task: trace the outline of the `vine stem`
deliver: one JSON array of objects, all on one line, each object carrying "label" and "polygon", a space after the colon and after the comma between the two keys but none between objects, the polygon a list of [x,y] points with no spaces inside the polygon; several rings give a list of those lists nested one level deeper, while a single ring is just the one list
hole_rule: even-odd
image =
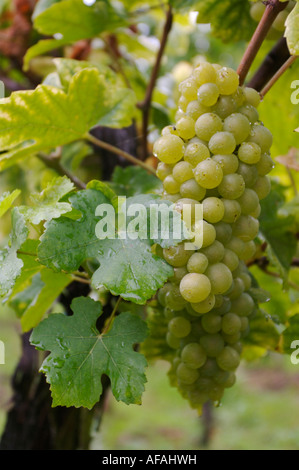
[{"label": "vine stem", "polygon": [[140,166],[146,170],[154,174],[156,174],[156,170],[137,158],[130,154],[108,143],[98,139],[89,133],[85,135],[85,139],[96,146],[104,149],[110,152],[120,156],[132,163]]},{"label": "vine stem", "polygon": [[259,24],[249,43],[244,55],[241,61],[237,71],[240,77],[240,85],[242,86],[244,83],[251,66],[255,59],[259,50],[267,35],[271,27],[279,12],[285,8],[287,3],[283,3],[279,0],[269,0],[267,3],[267,7]]},{"label": "vine stem", "polygon": [[169,6],[166,16],[166,20],[164,25],[162,37],[160,43],[160,45],[156,59],[146,91],[145,96],[143,101],[137,104],[137,106],[142,112],[142,147],[143,159],[147,158],[148,154],[148,144],[147,140],[148,134],[148,127],[150,112],[152,97],[155,86],[158,76],[162,59],[165,49],[167,42],[168,36],[171,30],[173,21],[173,15],[171,6]]},{"label": "vine stem", "polygon": [[260,93],[261,97],[263,98],[274,85],[278,80],[294,63],[298,57],[299,56],[291,56],[274,75],[264,88],[262,90]]},{"label": "vine stem", "polygon": [[106,325],[105,326],[101,334],[105,334],[109,329],[116,314],[120,303],[122,299],[120,296],[119,296],[117,301],[109,318]]},{"label": "vine stem", "polygon": [[78,189],[86,189],[86,184],[61,165],[60,158],[56,157],[50,157],[41,153],[40,152],[37,156],[46,166],[54,170],[61,176],[67,176],[74,184]]}]

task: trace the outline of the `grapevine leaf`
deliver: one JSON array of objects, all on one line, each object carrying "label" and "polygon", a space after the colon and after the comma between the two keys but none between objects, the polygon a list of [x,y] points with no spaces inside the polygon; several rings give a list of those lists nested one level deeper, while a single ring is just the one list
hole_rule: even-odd
[{"label": "grapevine leaf", "polygon": [[280,271],[281,275],[285,278],[288,272],[292,258],[295,253],[297,242],[293,231],[294,217],[291,215],[284,217],[279,216],[278,212],[280,208],[284,203],[284,199],[278,191],[273,189],[268,197],[261,201],[261,205],[262,209],[260,217],[260,230],[265,239],[268,243],[268,253],[272,262],[276,265]]},{"label": "grapevine leaf", "polygon": [[18,211],[18,207],[12,210],[12,232],[10,238],[10,246],[0,252],[0,297],[3,297],[8,294],[15,283],[16,279],[20,276],[23,265],[23,261],[18,258],[17,252],[25,242],[28,236],[28,229],[25,223],[24,216]]},{"label": "grapevine leaf", "polygon": [[[34,90],[13,92],[10,97],[0,101],[0,147],[10,151],[1,155],[0,162],[0,170],[7,167],[11,158],[14,164],[19,159],[42,150],[47,150],[81,139],[94,125],[95,127],[100,121],[101,125],[111,125],[111,119],[114,120],[113,127],[131,124],[133,104],[128,105],[128,109],[125,109],[124,104],[128,104],[129,97],[133,102],[132,91],[125,89],[115,89],[107,91],[107,85],[104,79],[95,68],[81,70],[72,77],[67,93],[58,88],[41,84]],[[97,105],[102,102],[102,106]]]},{"label": "grapevine leaf", "polygon": [[40,323],[33,331],[31,338],[31,342],[36,348],[52,352],[44,362],[41,369],[46,375],[47,380],[50,384],[53,401],[53,406],[69,406],[92,408],[99,400],[102,390],[101,378],[105,374],[110,378],[112,391],[116,399],[127,404],[140,404],[146,378],[144,372],[146,365],[146,361],[143,355],[133,350],[134,344],[141,342],[146,338],[147,328],[145,322],[138,317],[129,313],[123,313],[116,317],[110,329],[106,332],[99,333],[95,325],[102,312],[101,304],[89,298],[81,297],[74,300],[72,304],[73,316],[68,317],[61,314],[51,315]]},{"label": "grapevine leaf", "polygon": [[58,271],[72,272],[77,270],[85,260],[96,257],[101,246],[101,242],[97,237],[95,231],[96,225],[99,220],[95,215],[96,209],[100,204],[109,204],[109,200],[99,191],[92,189],[79,191],[68,199],[73,208],[81,212],[82,216],[79,220],[74,220],[63,217],[58,219],[55,219],[46,224],[46,230],[41,238],[41,242],[38,249],[38,257],[40,262],[49,268]]},{"label": "grapevine leaf", "polygon": [[140,240],[113,238],[99,239],[96,234],[96,226],[100,219],[95,216],[97,206],[107,204],[111,208],[112,218],[115,214],[114,209],[110,202],[101,192],[94,189],[89,189],[79,192],[69,198],[73,208],[81,212],[82,216],[80,220],[73,220],[62,217],[46,224],[46,230],[41,239],[38,251],[38,258],[43,265],[57,271],[74,272],[86,259],[96,259],[100,265],[98,269],[94,274],[92,280],[94,287],[98,288],[103,285],[113,293],[137,303],[145,303],[165,282],[173,273],[172,268],[163,260],[154,255],[151,250],[151,243],[148,239]]},{"label": "grapevine leaf", "polygon": [[293,10],[290,13],[286,21],[286,26],[285,37],[286,37],[289,49],[291,55],[299,55],[299,30],[298,26],[299,22],[299,3],[297,3]]},{"label": "grapevine leaf", "polygon": [[34,206],[23,206],[19,207],[19,211],[23,214],[26,220],[30,221],[33,225],[37,225],[43,221],[48,221],[54,218],[59,218],[61,215],[71,211],[72,207],[70,203],[66,202],[59,202],[63,197],[74,189],[74,184],[66,177],[58,177],[53,180],[43,191],[41,194],[36,194],[31,196],[31,201]]},{"label": "grapevine leaf", "polygon": [[21,321],[22,328],[25,332],[30,330],[38,324],[64,289],[72,282],[72,276],[62,273],[55,273],[51,270],[47,269],[43,269],[41,272],[40,281],[41,279],[40,288],[36,293],[32,300],[22,314]]},{"label": "grapevine leaf", "polygon": [[92,279],[92,283],[95,288],[103,286],[115,295],[119,295],[126,300],[129,300],[138,304],[143,304],[154,295],[157,291],[173,273],[173,269],[164,260],[152,254],[150,241],[144,240],[133,240],[127,239],[101,240],[102,254],[97,257],[100,266],[94,274]]},{"label": "grapevine leaf", "polygon": [[245,346],[252,346],[274,351],[277,348],[280,337],[280,334],[275,324],[269,315],[264,312],[259,310],[255,316],[250,321],[250,330],[244,341]]},{"label": "grapevine leaf", "polygon": [[3,194],[0,198],[0,217],[2,217],[11,207],[14,202],[20,194],[22,192],[21,191],[17,189],[12,192],[13,193],[8,192]]},{"label": "grapevine leaf", "polygon": [[207,23],[211,24],[213,35],[225,42],[233,41],[248,40],[250,39],[256,27],[256,25],[250,15],[250,2],[247,0],[243,1],[237,0],[199,0],[197,8],[198,13],[197,22],[206,24]]},{"label": "grapevine leaf", "polygon": [[38,43],[29,50],[25,58],[25,66],[28,67],[29,61],[38,54],[47,52],[63,45],[75,42],[82,39],[88,39],[96,37],[104,31],[114,31],[116,28],[127,25],[128,18],[125,12],[118,10],[112,6],[111,2],[101,1],[94,2],[93,5],[87,5],[81,0],[65,0],[62,2],[54,3],[35,17],[34,26],[37,31],[43,35],[48,36],[54,36],[55,39],[42,40],[42,44]]},{"label": "grapevine leaf", "polygon": [[32,17],[33,20],[40,14],[55,3],[57,3],[61,1],[62,0],[39,0],[36,5],[33,12]]},{"label": "grapevine leaf", "polygon": [[[299,337],[299,314],[295,314],[295,315],[291,317],[288,321],[288,325],[286,329],[283,331],[282,336],[282,349],[284,353],[291,354],[294,348],[292,346],[293,341],[298,341]],[[295,346],[298,347],[298,344]]]},{"label": "grapevine leaf", "polygon": [[157,191],[161,191],[161,181],[154,175],[148,173],[147,171],[139,167],[129,166],[125,168],[116,167],[112,176],[112,186],[115,191],[118,195],[127,196],[127,197],[132,196],[139,194],[151,193]]}]

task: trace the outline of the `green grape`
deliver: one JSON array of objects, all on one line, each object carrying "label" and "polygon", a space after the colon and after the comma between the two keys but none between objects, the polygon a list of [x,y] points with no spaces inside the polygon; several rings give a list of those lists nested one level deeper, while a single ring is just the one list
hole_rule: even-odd
[{"label": "green grape", "polygon": [[223,125],[221,118],[217,114],[213,113],[207,113],[200,116],[195,123],[195,132],[198,137],[203,140],[208,142],[211,138],[216,132],[222,131]]},{"label": "green grape", "polygon": [[221,329],[222,325],[222,320],[221,316],[211,312],[204,314],[202,318],[202,325],[205,331],[210,334],[214,334],[218,333]]},{"label": "green grape", "polygon": [[171,134],[176,135],[178,135],[178,133],[175,127],[176,126],[169,125],[165,127],[164,127],[161,132],[161,134],[162,136]]},{"label": "green grape", "polygon": [[239,316],[249,316],[253,311],[255,306],[252,298],[248,293],[244,292],[236,299],[232,300],[232,311],[237,312]]},{"label": "green grape", "polygon": [[227,248],[225,248],[223,257],[222,259],[222,263],[223,263],[232,271],[233,271],[237,268],[239,263],[239,259],[236,253],[231,250]]},{"label": "green grape", "polygon": [[267,128],[260,124],[254,124],[251,131],[248,141],[256,143],[260,148],[262,153],[270,152],[269,151],[273,143],[273,137],[271,133]]},{"label": "green grape", "polygon": [[255,89],[247,87],[246,86],[243,90],[245,98],[248,104],[256,108],[259,106],[261,99],[260,95]]},{"label": "green grape", "polygon": [[223,263],[216,263],[209,266],[205,273],[210,281],[211,288],[211,292],[216,295],[220,294],[224,294],[231,286],[233,280],[231,272],[227,266]]},{"label": "green grape", "polygon": [[245,183],[243,178],[240,174],[234,173],[232,174],[224,175],[222,181],[219,185],[218,187],[218,191],[221,196],[226,199],[236,199],[240,198],[243,193],[245,189]]},{"label": "green grape", "polygon": [[212,157],[213,161],[217,162],[221,167],[224,175],[235,173],[237,170],[239,165],[239,161],[237,156],[233,154],[229,154],[227,155],[215,155]]},{"label": "green grape", "polygon": [[244,192],[240,198],[238,198],[238,201],[241,207],[242,214],[249,215],[253,213],[257,208],[259,205],[259,199],[256,193],[253,189],[247,188],[245,188]]},{"label": "green grape", "polygon": [[177,338],[184,338],[184,337],[188,336],[191,330],[191,323],[185,318],[181,316],[177,316],[170,320],[170,321],[168,325],[169,332],[174,336]]},{"label": "green grape", "polygon": [[182,363],[177,367],[176,374],[177,376],[180,381],[187,384],[193,384],[199,378],[199,374],[197,370],[189,367],[186,364]]},{"label": "green grape", "polygon": [[201,336],[200,341],[200,343],[207,355],[212,358],[216,358],[221,352],[224,348],[225,344],[223,337],[218,333],[214,334],[208,334]]},{"label": "green grape", "polygon": [[255,218],[249,215],[241,215],[234,225],[233,230],[233,234],[242,240],[246,242],[253,240],[258,234],[259,230],[259,221]]},{"label": "green grape", "polygon": [[216,231],[214,226],[204,220],[205,221],[202,221],[203,236],[202,237],[202,246],[203,248],[207,247],[213,243],[215,241],[216,237]]},{"label": "green grape", "polygon": [[180,83],[179,87],[179,91],[183,97],[187,99],[188,101],[192,101],[197,99],[197,85],[195,79],[191,77],[189,77]]},{"label": "green grape", "polygon": [[158,178],[162,181],[168,176],[172,174],[172,168],[174,168],[170,165],[167,165],[167,163],[159,162],[157,168],[156,174]]},{"label": "green grape", "polygon": [[222,318],[222,330],[225,334],[232,335],[239,332],[241,328],[241,320],[239,316],[234,313],[226,313]]},{"label": "green grape", "polygon": [[185,114],[185,110],[186,111],[189,100],[184,96],[183,95],[179,97],[178,104],[179,110],[183,111],[184,115],[183,113],[182,118]]},{"label": "green grape", "polygon": [[165,191],[169,194],[177,194],[180,190],[180,184],[174,179],[173,175],[169,175],[167,176],[166,176],[163,182],[163,187]]},{"label": "green grape", "polygon": [[222,67],[221,69],[217,71],[217,74],[216,83],[219,89],[221,95],[230,95],[236,92],[238,88],[239,84],[239,75],[232,69],[228,67]]},{"label": "green grape", "polygon": [[211,311],[214,308],[216,299],[214,295],[213,294],[209,294],[209,296],[204,300],[200,302],[196,303],[192,303],[191,306],[193,310],[193,313],[192,313],[194,316],[194,312],[201,315]]},{"label": "green grape", "polygon": [[252,142],[243,142],[239,148],[238,152],[238,156],[240,160],[244,163],[249,164],[255,164],[260,160],[261,156],[261,148],[256,143]]},{"label": "green grape", "polygon": [[173,285],[171,290],[170,291],[166,293],[165,299],[166,307],[170,308],[172,310],[177,311],[181,310],[185,307],[186,303],[186,302],[183,298],[180,293],[179,287],[174,285]]},{"label": "green grape", "polygon": [[245,163],[240,162],[237,172],[237,173],[241,175],[245,183],[245,186],[248,187],[252,188],[255,183],[256,183],[258,176],[258,171],[255,165],[249,165]]},{"label": "green grape", "polygon": [[[184,266],[180,267],[174,268],[174,273],[172,277],[170,278],[169,279],[170,282],[174,284],[179,284],[181,280],[188,272],[186,267]],[[189,263],[189,260],[188,261]]]},{"label": "green grape", "polygon": [[240,342],[241,336],[241,332],[236,333],[232,335],[229,335],[223,332],[222,331],[222,336],[226,344],[234,348],[234,346],[239,340]]},{"label": "green grape", "polygon": [[265,153],[263,154],[262,154],[260,159],[256,166],[258,173],[259,176],[264,176],[268,174],[274,167],[274,163],[270,155],[271,154]]},{"label": "green grape", "polygon": [[266,9],[266,6],[261,2],[254,2],[250,9],[250,14],[253,19],[257,22],[259,23],[262,18],[264,13]]},{"label": "green grape", "polygon": [[221,221],[224,215],[224,206],[222,200],[218,198],[214,197],[206,197],[203,201],[203,218],[208,222],[213,224]]},{"label": "green grape", "polygon": [[184,276],[180,283],[180,292],[184,299],[191,303],[195,303],[203,301],[207,298],[211,291],[211,283],[209,279],[206,275],[198,273],[189,273]]},{"label": "green grape", "polygon": [[173,167],[172,174],[173,178],[180,184],[181,184],[188,180],[193,178],[193,170],[191,164],[185,161],[180,161]]},{"label": "green grape", "polygon": [[228,116],[224,121],[224,131],[231,133],[234,137],[237,145],[241,144],[245,139],[249,136],[251,129],[250,123],[246,116],[240,113],[236,113]]},{"label": "green grape", "polygon": [[156,157],[161,161],[165,163],[172,164],[176,163],[182,159],[184,151],[184,143],[182,139],[175,135],[169,134],[161,137],[154,143],[153,152]]},{"label": "green grape", "polygon": [[229,297],[225,296],[220,296],[222,297],[222,301],[221,305],[214,309],[214,312],[220,315],[223,315],[227,313],[231,310],[231,301]]},{"label": "green grape", "polygon": [[245,250],[245,242],[239,238],[235,236],[232,236],[229,242],[226,244],[226,248],[227,248],[236,253],[240,259],[242,257]]},{"label": "green grape", "polygon": [[221,182],[223,178],[223,173],[221,167],[218,163],[214,161],[210,158],[208,158],[197,165],[194,171],[194,175],[196,180],[198,184],[204,188],[208,189],[212,189],[217,187]]},{"label": "green grape", "polygon": [[193,273],[197,273],[202,274],[204,273],[208,266],[209,262],[207,258],[204,254],[197,252],[193,253],[189,259],[187,264],[187,268],[188,272]]},{"label": "green grape", "polygon": [[199,185],[196,180],[193,178],[182,183],[179,190],[182,198],[187,198],[194,199],[198,201],[200,201],[204,198],[206,193],[206,189]]},{"label": "green grape", "polygon": [[202,84],[209,83],[215,83],[217,78],[217,74],[214,67],[211,64],[207,63],[201,63],[199,66],[194,69],[193,74],[194,77],[198,86],[201,86]]},{"label": "green grape", "polygon": [[184,155],[184,160],[189,163],[194,167],[198,165],[197,164],[210,157],[210,152],[207,146],[198,139],[198,142],[192,141],[189,142],[186,147]]},{"label": "green grape", "polygon": [[236,91],[236,92],[231,95],[231,96],[234,101],[236,105],[236,108],[240,107],[244,104],[246,100],[245,101],[245,96],[243,88],[239,86]]},{"label": "green grape", "polygon": [[182,139],[186,140],[190,139],[195,136],[195,123],[193,118],[189,116],[185,116],[183,117],[177,121],[176,126],[176,130],[178,134]]},{"label": "green grape", "polygon": [[238,108],[238,113],[240,113],[247,117],[247,118],[251,125],[252,124],[256,123],[259,119],[259,114],[256,108],[253,106],[249,104],[246,104]]},{"label": "green grape", "polygon": [[229,376],[225,382],[223,383],[223,387],[226,388],[230,388],[235,384],[236,380],[236,376],[235,374],[231,372]]},{"label": "green grape", "polygon": [[198,343],[188,343],[183,349],[181,353],[181,358],[184,364],[185,363],[189,368],[193,369],[197,369],[203,366],[206,361],[207,357],[205,352],[201,345]]},{"label": "green grape", "polygon": [[229,132],[221,131],[223,132],[216,132],[211,138],[209,142],[209,148],[211,152],[215,155],[217,154],[228,155],[233,153],[236,147],[236,141],[233,134]]},{"label": "green grape", "polygon": [[279,12],[277,16],[272,25],[274,29],[280,32],[284,32],[285,28],[286,21],[288,17],[289,13],[289,12],[285,10],[280,12]]},{"label": "green grape", "polygon": [[170,194],[165,191],[163,191],[162,195],[162,199],[164,199],[174,203],[178,201],[176,200],[179,200],[181,196],[180,193]]},{"label": "green grape", "polygon": [[216,233],[216,239],[225,245],[227,243],[228,243],[231,238],[232,234],[232,228],[230,224],[222,221],[214,225],[214,226]]},{"label": "green grape", "polygon": [[239,276],[242,281],[244,285],[244,289],[245,291],[248,290],[251,286],[251,276],[249,274],[245,273],[240,273],[240,275]]},{"label": "green grape", "polygon": [[230,96],[221,95],[218,100],[216,104],[212,109],[213,113],[217,114],[221,119],[225,119],[226,118],[231,114],[236,111],[237,107],[235,100]]},{"label": "green grape", "polygon": [[179,244],[179,245],[166,248],[163,249],[163,256],[164,258],[171,266],[176,267],[181,267],[186,265],[189,259],[192,254],[192,250],[185,250],[184,245],[185,244]]},{"label": "green grape", "polygon": [[240,217],[241,213],[241,207],[238,201],[237,200],[229,199],[222,199],[222,201],[224,205],[224,215],[222,221],[229,224],[233,223]]},{"label": "green grape", "polygon": [[224,348],[217,357],[217,363],[220,368],[225,371],[233,371],[239,366],[240,362],[240,356],[236,350],[229,346],[225,346]]},{"label": "green grape", "polygon": [[271,184],[270,179],[266,176],[262,176],[258,177],[255,183],[252,187],[252,188],[257,194],[260,200],[261,200],[267,197],[270,192],[271,188]]},{"label": "green grape", "polygon": [[212,244],[207,247],[203,248],[202,248],[201,252],[205,255],[208,260],[210,264],[216,263],[222,260],[224,255],[224,251],[225,251],[223,244],[217,240],[215,240]]},{"label": "green grape", "polygon": [[190,117],[196,121],[201,115],[206,113],[209,112],[209,108],[205,106],[204,106],[197,100],[193,100],[195,101],[188,102],[188,103],[185,114]]},{"label": "green grape", "polygon": [[202,85],[201,85],[199,89],[198,88],[197,96],[199,103],[203,105],[204,106],[209,107],[215,105],[219,97],[219,90],[216,84],[212,83],[206,83]]},{"label": "green grape", "polygon": [[166,342],[168,346],[172,349],[177,350],[180,346],[180,338],[177,337],[172,334],[173,333],[167,332],[166,338]]},{"label": "green grape", "polygon": [[243,293],[245,289],[243,281],[240,278],[236,277],[238,278],[234,278],[233,285],[233,290],[229,293],[229,297],[232,301],[233,300],[237,298]]}]

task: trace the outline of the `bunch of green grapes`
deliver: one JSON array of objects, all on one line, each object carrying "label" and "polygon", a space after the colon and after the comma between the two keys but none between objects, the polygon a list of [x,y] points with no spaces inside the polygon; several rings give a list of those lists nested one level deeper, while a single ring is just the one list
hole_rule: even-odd
[{"label": "bunch of green grapes", "polygon": [[[285,9],[278,14],[268,34],[268,39],[278,39],[282,34],[285,30],[285,25],[287,18],[289,14],[293,9],[296,4],[296,1],[289,1]],[[266,3],[259,0],[251,2],[250,14],[253,20],[258,23],[260,22],[262,18],[266,8]]]},{"label": "bunch of green grapes", "polygon": [[192,226],[193,233],[201,234],[202,243],[200,247],[194,241],[190,248],[183,242],[173,247],[161,249],[161,255],[174,269],[174,275],[158,292],[157,297],[168,323],[167,344],[173,351],[173,359],[170,373],[173,382],[194,408],[200,408],[208,399],[219,403],[225,389],[233,386],[242,348],[242,339],[249,331],[251,318],[255,315],[257,307],[251,295],[251,278],[245,262],[253,257],[256,250],[255,239],[259,230],[260,200],[266,197],[270,191],[270,181],[267,175],[274,166],[269,152],[273,139],[269,130],[260,122],[257,108],[260,102],[260,94],[253,89],[239,86],[239,76],[233,69],[203,62],[194,69],[190,77],[183,81],[178,88],[180,93],[175,125],[166,127],[154,145],[154,154],[159,160],[156,174],[163,182],[163,198],[172,201],[183,217],[186,206],[194,209],[199,206],[204,219]]}]

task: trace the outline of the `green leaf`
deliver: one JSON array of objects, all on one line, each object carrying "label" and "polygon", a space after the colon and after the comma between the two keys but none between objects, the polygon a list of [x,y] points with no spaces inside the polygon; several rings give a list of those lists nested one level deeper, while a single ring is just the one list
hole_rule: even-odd
[{"label": "green leaf", "polygon": [[10,238],[10,246],[0,252],[0,297],[3,297],[9,293],[21,273],[23,265],[23,261],[17,257],[17,252],[25,242],[28,236],[28,229],[25,223],[24,216],[19,212],[17,208],[14,208],[12,212],[12,232]]},{"label": "green leaf", "polygon": [[[132,90],[123,89],[113,89],[108,92],[106,83],[104,79],[95,68],[81,70],[72,77],[67,93],[60,89],[45,85],[40,85],[34,90],[14,92],[10,97],[0,101],[0,148],[10,151],[1,155],[0,162],[0,170],[6,168],[12,159],[14,164],[24,157],[42,150],[47,150],[70,143],[84,137],[89,130],[100,122],[104,125],[110,125],[113,118],[113,127],[131,124],[133,104]],[[127,103],[128,97],[131,97],[132,103],[125,109],[122,102]]]},{"label": "green leaf", "polygon": [[292,346],[292,342],[296,340],[298,341],[299,339],[299,313],[291,317],[288,322],[288,327],[283,331],[282,336],[282,348],[283,352],[287,354],[291,354],[292,353],[294,348],[290,347]]},{"label": "green leaf", "polygon": [[260,231],[268,243],[268,253],[272,262],[277,266],[282,276],[285,278],[289,270],[292,258],[294,256],[297,244],[296,238],[294,232],[294,217],[290,215],[286,217],[280,217],[278,214],[279,209],[284,203],[284,199],[278,191],[273,189],[267,198],[261,201],[261,207],[262,209],[260,217]]},{"label": "green leaf", "polygon": [[37,225],[43,221],[49,221],[54,218],[59,218],[61,215],[71,211],[72,207],[70,203],[66,202],[59,202],[63,197],[74,189],[74,184],[66,177],[58,177],[53,179],[51,183],[43,190],[41,194],[35,194],[31,196],[31,201],[34,206],[23,206],[19,207],[19,211],[23,214],[26,220],[31,222],[33,225]]},{"label": "green leaf", "polygon": [[150,174],[142,168],[135,166],[130,166],[123,168],[117,166],[114,171],[112,178],[112,187],[118,195],[125,196],[132,196],[140,194],[151,193],[162,190],[161,181],[154,175]]},{"label": "green leaf", "polygon": [[120,295],[123,299],[131,301],[138,304],[143,304],[154,295],[159,288],[163,286],[166,281],[173,273],[173,268],[163,260],[152,253],[150,241],[144,240],[132,240],[128,239],[102,240],[101,244],[102,254],[97,257],[100,266],[94,274],[92,280],[92,285],[96,288],[103,286],[107,289],[114,295]]},{"label": "green leaf", "polygon": [[277,347],[280,338],[280,334],[275,324],[269,315],[264,312],[259,310],[256,314],[250,321],[250,330],[249,334],[245,336],[244,343],[246,346],[250,346],[262,348],[266,351],[266,350],[270,350],[275,351]]},{"label": "green leaf", "polygon": [[63,291],[72,281],[72,276],[62,273],[54,273],[52,270],[46,269],[41,270],[41,279],[40,288],[36,293],[32,300],[22,314],[21,321],[22,328],[24,332],[29,331],[39,323],[55,301]]},{"label": "green leaf", "polygon": [[290,13],[288,16],[286,23],[286,28],[285,35],[289,49],[291,55],[299,55],[299,27],[298,29],[299,21],[299,3],[297,3],[294,8]]},{"label": "green leaf", "polygon": [[[96,208],[101,204],[108,204],[111,209],[112,217],[115,217],[114,209],[109,200],[100,192],[94,189],[89,189],[79,192],[70,198],[71,206],[82,213],[82,218],[76,221],[64,217],[53,220],[46,224],[46,231],[42,236],[38,251],[38,257],[40,262],[51,269],[59,271],[72,272],[78,269],[83,262],[89,259],[95,259],[100,265],[94,274],[92,280],[94,287],[98,288],[103,285],[113,293],[137,303],[145,303],[166,281],[173,274],[173,269],[163,260],[154,255],[151,250],[151,242],[147,240],[136,240],[115,238],[116,239],[98,239],[96,233],[96,226],[100,219],[95,216]],[[118,222],[112,219],[112,223]]]},{"label": "green leaf", "polygon": [[21,191],[17,189],[12,192],[13,193],[8,192],[3,194],[0,198],[0,217],[2,217],[11,207],[14,202],[18,197],[21,193]]},{"label": "green leaf", "polygon": [[41,41],[31,48],[29,50],[25,57],[25,66],[28,67],[29,61],[35,56],[52,50],[67,44],[75,42],[80,40],[93,38],[106,31],[112,32],[117,28],[127,25],[128,19],[127,14],[122,10],[117,10],[110,2],[104,1],[97,1],[92,5],[88,6],[81,0],[64,0],[64,1],[54,3],[35,17],[34,28],[43,35],[56,37],[56,39],[49,39]]},{"label": "green leaf", "polygon": [[256,28],[256,24],[250,16],[250,2],[247,0],[199,0],[197,8],[198,14],[197,23],[211,24],[213,35],[225,42],[245,40],[249,40]]},{"label": "green leaf", "polygon": [[36,5],[33,13],[32,18],[33,20],[40,14],[54,4],[59,2],[62,0],[39,0]]},{"label": "green leaf", "polygon": [[102,312],[102,307],[100,303],[88,298],[81,297],[74,300],[72,304],[74,315],[69,317],[61,314],[53,314],[39,324],[33,331],[30,342],[39,349],[51,352],[42,365],[42,371],[46,374],[47,380],[50,384],[53,401],[53,406],[84,407],[91,409],[98,402],[102,392],[102,386],[101,379],[104,374],[110,378],[112,391],[116,399],[127,404],[140,404],[146,378],[144,372],[147,364],[144,356],[133,350],[134,344],[141,342],[145,339],[147,332],[146,324],[140,318],[129,313],[123,313],[116,317],[109,331],[100,333],[96,327],[96,323]]}]

